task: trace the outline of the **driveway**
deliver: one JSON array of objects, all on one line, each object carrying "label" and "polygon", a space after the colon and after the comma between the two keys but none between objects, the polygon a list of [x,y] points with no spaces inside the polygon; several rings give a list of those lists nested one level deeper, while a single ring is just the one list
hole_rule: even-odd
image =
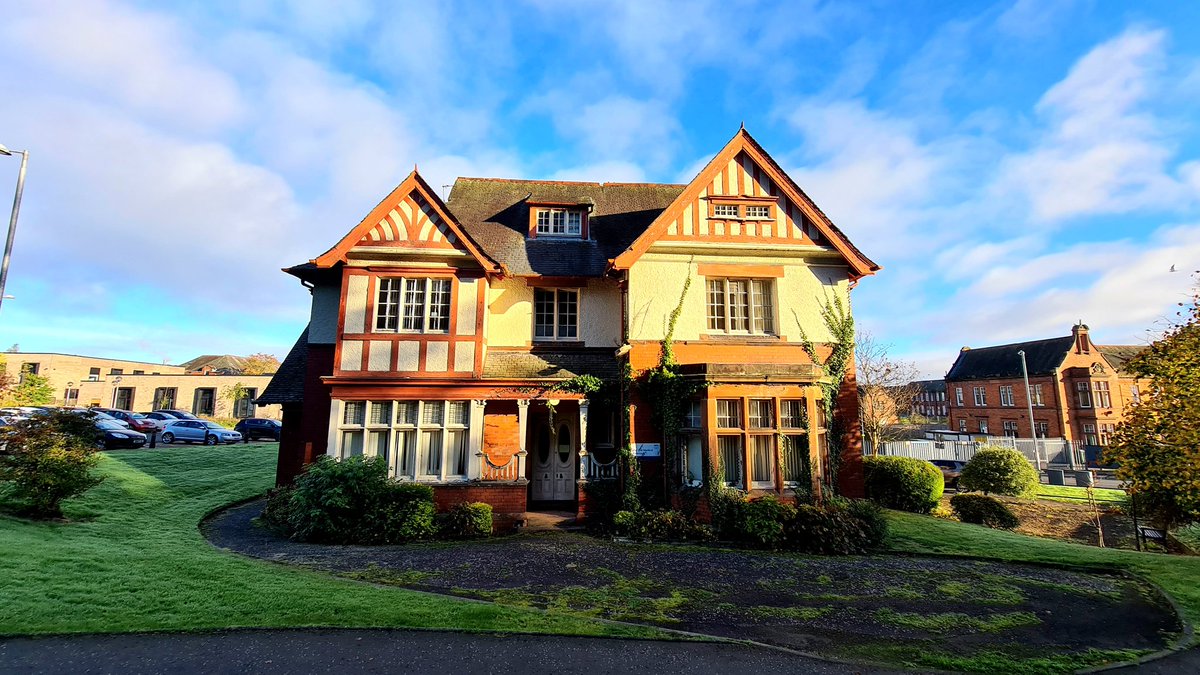
[{"label": "driveway", "polygon": [[621,544],[573,533],[528,534],[471,542],[372,547],[311,545],[288,541],[253,523],[263,504],[255,502],[224,511],[201,526],[214,545],[251,556],[306,567],[372,582],[510,604],[646,624],[735,639],[746,639],[824,656],[945,668],[968,668],[978,659],[1006,658],[1014,667],[1051,658],[1057,669],[1068,670],[1163,649],[1181,625],[1157,591],[1126,577],[995,562],[899,556],[815,557],[702,547]]}]

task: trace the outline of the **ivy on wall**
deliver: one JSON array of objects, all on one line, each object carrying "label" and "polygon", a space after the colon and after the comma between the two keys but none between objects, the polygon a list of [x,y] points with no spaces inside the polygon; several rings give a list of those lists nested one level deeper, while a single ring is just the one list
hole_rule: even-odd
[{"label": "ivy on wall", "polygon": [[835,492],[845,441],[844,422],[833,415],[837,399],[852,361],[855,335],[854,321],[847,305],[838,294],[827,297],[821,308],[820,314],[831,336],[829,356],[823,360],[819,357],[815,344],[805,332],[803,326],[799,326],[802,347],[813,363],[822,369],[822,405],[828,425],[827,431],[829,446],[829,475],[826,480]]}]

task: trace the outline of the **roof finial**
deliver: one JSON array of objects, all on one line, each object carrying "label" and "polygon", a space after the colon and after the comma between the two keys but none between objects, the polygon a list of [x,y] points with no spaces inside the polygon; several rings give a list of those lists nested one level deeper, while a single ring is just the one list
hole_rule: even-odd
[{"label": "roof finial", "polygon": [[417,164],[418,163],[414,162],[414,167],[413,172],[415,173],[419,173]]},{"label": "roof finial", "polygon": [[745,130],[744,120],[741,121],[740,130],[743,131]]}]

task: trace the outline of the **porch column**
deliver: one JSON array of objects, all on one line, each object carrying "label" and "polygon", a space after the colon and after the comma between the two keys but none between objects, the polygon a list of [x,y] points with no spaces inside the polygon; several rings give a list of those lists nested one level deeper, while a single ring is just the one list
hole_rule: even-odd
[{"label": "porch column", "polygon": [[579,451],[581,468],[580,469],[580,479],[587,481],[590,471],[590,460],[587,448],[588,405],[590,403],[585,399],[579,401]]},{"label": "porch column", "polygon": [[330,411],[329,418],[326,454],[339,459],[341,450],[338,445],[339,437],[338,427],[341,421],[342,401],[333,398],[330,404]]},{"label": "porch column", "polygon": [[469,419],[468,442],[468,451],[469,464],[467,474],[468,480],[481,480],[482,474],[484,420],[486,400],[473,400],[471,404]]},{"label": "porch column", "polygon": [[517,401],[518,409],[518,426],[519,430],[518,445],[518,451],[516,455],[518,459],[518,479],[524,478],[526,474],[526,445],[529,399],[521,399]]}]

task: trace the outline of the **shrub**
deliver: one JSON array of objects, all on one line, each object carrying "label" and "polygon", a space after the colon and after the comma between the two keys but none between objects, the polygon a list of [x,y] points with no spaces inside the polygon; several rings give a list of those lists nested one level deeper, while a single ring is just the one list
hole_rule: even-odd
[{"label": "shrub", "polygon": [[286,514],[291,538],[303,541],[344,544],[351,543],[393,543],[429,538],[435,533],[432,488],[426,485],[393,482],[388,478],[386,460],[359,456],[337,461],[324,457],[314,463],[297,479],[286,508],[280,507],[280,512]]},{"label": "shrub", "polygon": [[1018,450],[995,446],[983,446],[963,468],[959,482],[961,488],[968,491],[979,491],[1019,497],[1035,493],[1039,484],[1038,473]]},{"label": "shrub", "polygon": [[259,517],[260,522],[269,528],[285,534],[290,534],[292,526],[292,497],[295,491],[295,485],[289,485],[269,490],[266,496],[266,503]]},{"label": "shrub", "polygon": [[1005,504],[990,496],[970,494],[959,494],[951,498],[950,502],[952,510],[959,520],[965,523],[980,524],[997,529],[1013,529],[1019,525],[1019,520],[1008,508]]},{"label": "shrub", "polygon": [[837,555],[855,554],[865,552],[869,546],[870,537],[864,522],[852,514],[848,507],[832,503],[822,507],[806,505],[797,506],[795,516],[784,526],[787,548],[799,552],[812,554]]},{"label": "shrub", "polygon": [[889,456],[864,457],[865,487],[867,497],[884,507],[917,513],[929,513],[938,503],[944,490],[944,479],[939,469],[929,462],[913,458]]},{"label": "shrub", "polygon": [[888,523],[881,507],[877,504],[869,500],[862,499],[849,501],[846,507],[847,514],[861,524],[863,537],[867,548],[875,548],[881,546],[887,536],[888,530]]},{"label": "shrub", "polygon": [[613,480],[604,481],[589,481],[583,484],[587,502],[587,517],[586,521],[588,528],[603,533],[612,532],[614,527],[614,518],[616,513],[621,511],[624,494],[621,481]]},{"label": "shrub", "polygon": [[712,531],[710,527],[699,524],[688,518],[681,511],[663,509],[648,511],[621,511],[615,514],[613,521],[615,534],[637,540],[707,540],[712,538]]},{"label": "shrub", "polygon": [[450,510],[444,532],[448,536],[454,538],[479,538],[491,536],[493,529],[493,510],[490,504],[477,502],[457,504]]},{"label": "shrub", "polygon": [[20,422],[5,431],[2,438],[3,449],[0,453],[0,487],[20,512],[36,518],[54,518],[62,516],[61,505],[65,500],[79,495],[100,483],[102,479],[91,475],[91,470],[99,460],[96,454],[100,437],[92,415],[56,410]]},{"label": "shrub", "polygon": [[784,541],[785,525],[796,517],[796,507],[781,502],[772,494],[760,499],[746,503],[741,510],[740,539],[755,546],[774,549],[780,547]]}]

